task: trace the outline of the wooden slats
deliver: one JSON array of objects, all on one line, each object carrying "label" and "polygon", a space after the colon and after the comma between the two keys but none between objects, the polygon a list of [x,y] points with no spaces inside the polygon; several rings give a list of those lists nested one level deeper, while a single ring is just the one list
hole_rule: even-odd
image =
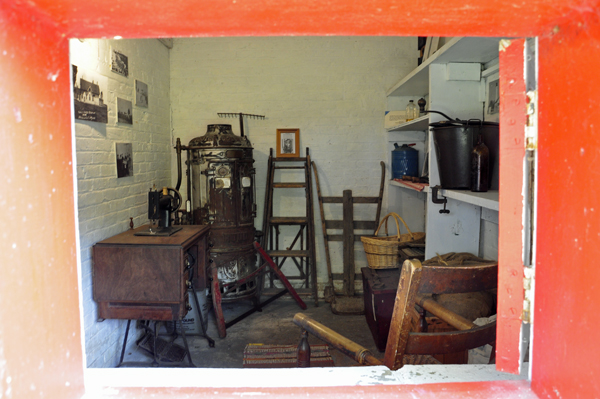
[{"label": "wooden slats", "polygon": [[[377,197],[352,197],[352,202],[356,204],[378,204],[379,202],[379,198]],[[343,197],[321,197],[322,202],[325,203],[343,203]]]},{"label": "wooden slats", "polygon": [[[330,241],[335,242],[339,242],[343,241],[343,235],[332,235],[328,234],[326,238]],[[360,238],[364,236],[371,237],[373,236],[371,235],[354,235],[354,242],[358,242],[362,240]]]},{"label": "wooden slats", "polygon": [[344,288],[344,294],[351,297],[354,296],[355,288],[354,280],[355,274],[354,251],[354,226],[353,199],[351,190],[343,190],[343,258],[344,278],[343,282]]},{"label": "wooden slats", "polygon": [[308,222],[308,218],[306,217],[271,217],[269,220],[271,225],[298,225],[307,224]]},{"label": "wooden slats", "polygon": [[[444,273],[434,273],[438,266],[422,266],[418,260],[407,260],[403,264],[396,294],[383,363],[393,371],[407,364],[424,364],[415,362],[405,363],[405,355],[428,355],[461,352],[488,344],[494,345],[496,337],[496,321],[480,327],[465,319],[461,316],[443,307],[432,299],[418,294],[421,285],[430,283],[424,280],[426,272],[429,278],[444,277],[443,285],[450,286],[456,283],[463,288],[474,288],[476,284],[465,284],[462,278],[468,278],[462,266],[439,267]],[[379,364],[379,360],[372,358],[366,349],[317,322],[298,312],[293,318],[293,322],[326,343],[337,349],[343,354],[351,357],[361,365]],[[461,331],[425,333],[412,332],[414,311],[417,304]],[[492,274],[497,273],[497,266],[492,264],[477,266],[465,266],[464,268],[480,269],[477,276],[484,276],[484,271]],[[454,280],[446,271],[456,270],[458,278]],[[453,289],[448,289],[448,292],[458,292]]]},{"label": "wooden slats", "polygon": [[[271,149],[269,158],[265,200],[265,209],[263,217],[263,236],[262,241],[269,254],[276,258],[280,258],[280,268],[289,258],[301,274],[285,278],[303,280],[305,287],[310,287],[316,307],[318,304],[318,293],[316,263],[313,203],[311,177],[311,162],[308,148],[306,148],[306,157],[273,157],[273,149]],[[274,206],[273,201],[275,189],[304,189],[304,196],[306,201],[305,216],[286,216],[274,215]],[[280,249],[281,244],[280,239],[281,231],[280,226],[288,226],[298,228],[297,233],[292,242],[284,244],[287,249]],[[290,171],[288,176],[285,171],[278,174],[277,179],[283,179],[288,181],[275,181],[277,169]],[[294,197],[299,195],[299,190],[293,192]],[[273,279],[271,274],[270,284],[273,288]],[[278,209],[279,212],[286,212],[288,209]]]},{"label": "wooden slats", "polygon": [[309,251],[307,250],[271,250],[266,252],[272,257],[308,257],[309,255]]},{"label": "wooden slats", "polygon": [[303,182],[301,183],[281,182],[277,182],[279,183],[273,183],[273,188],[305,188],[306,186],[307,185]]},{"label": "wooden slats", "polygon": [[406,354],[442,354],[459,352],[488,344],[495,341],[496,336],[496,321],[480,327],[476,327],[467,331],[434,333],[418,333],[410,332],[406,346]]},{"label": "wooden slats", "polygon": [[434,300],[428,297],[425,297],[420,294],[416,294],[416,302],[423,308],[435,316],[439,318],[458,330],[469,330],[477,326],[469,320],[458,314],[444,307]]},{"label": "wooden slats", "polygon": [[498,272],[497,263],[477,266],[423,266],[423,282],[419,288],[419,293],[434,293],[439,294],[463,292],[474,292],[487,290],[496,288],[498,283]]},{"label": "wooden slats", "polygon": [[416,294],[421,281],[422,268],[420,262],[406,261],[402,266],[398,288],[396,295],[384,359],[384,363],[390,370],[396,370],[403,366],[403,360],[409,335],[411,322],[411,312],[414,308]]},{"label": "wooden slats", "polygon": [[[344,274],[342,273],[332,273],[332,277],[336,280],[342,280],[344,276]],[[362,274],[360,273],[355,273],[355,279],[360,279],[362,278]]]},{"label": "wooden slats", "polygon": [[[331,297],[335,292],[333,284],[334,279],[331,264],[329,246],[329,241],[343,242],[343,295],[348,296],[354,296],[354,281],[356,277],[355,269],[354,254],[356,243],[361,241],[362,234],[356,234],[355,230],[368,230],[373,232],[377,229],[379,222],[385,178],[385,164],[380,161],[381,171],[381,177],[379,195],[378,197],[353,197],[351,190],[343,190],[343,197],[322,196],[320,190],[318,176],[316,167],[313,161],[322,224],[329,281],[324,293],[326,298]],[[375,220],[369,221],[360,221],[354,220],[354,204],[377,204]],[[325,220],[323,203],[332,204],[342,204],[342,208],[343,220]],[[328,234],[328,229],[337,230],[342,230],[341,234]]]},{"label": "wooden slats", "polygon": [[[375,230],[378,225],[375,221],[354,221],[353,223],[354,229],[359,230]],[[339,220],[326,220],[325,223],[327,229],[343,229],[343,221]]]},{"label": "wooden slats", "polygon": [[307,158],[303,157],[276,157],[271,159],[275,162],[306,162],[307,160]]}]

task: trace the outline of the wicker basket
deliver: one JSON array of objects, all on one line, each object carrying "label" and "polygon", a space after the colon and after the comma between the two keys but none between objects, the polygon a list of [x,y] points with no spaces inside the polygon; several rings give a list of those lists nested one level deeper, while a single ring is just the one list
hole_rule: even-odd
[{"label": "wicker basket", "polygon": [[[370,268],[377,269],[396,268],[400,266],[400,257],[399,252],[400,248],[409,244],[423,243],[425,240],[425,233],[421,232],[414,233],[410,231],[404,220],[397,214],[392,212],[384,217],[375,233],[375,237],[361,237],[367,258],[367,261]],[[387,220],[392,216],[397,226],[397,236],[388,236]],[[385,237],[377,237],[378,233],[385,221]],[[402,222],[408,232],[401,235],[398,220]]]}]

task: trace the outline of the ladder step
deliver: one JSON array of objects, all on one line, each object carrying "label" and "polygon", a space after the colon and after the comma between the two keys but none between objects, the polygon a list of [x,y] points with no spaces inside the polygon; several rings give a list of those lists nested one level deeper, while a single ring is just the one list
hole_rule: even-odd
[{"label": "ladder step", "polygon": [[304,157],[281,157],[279,158],[272,158],[272,161],[275,162],[306,162],[308,158]]},{"label": "ladder step", "polygon": [[[353,228],[356,230],[375,230],[378,226],[375,221],[358,221],[354,220],[353,223]],[[325,220],[325,224],[327,229],[343,229],[343,220]]]},{"label": "ladder step", "polygon": [[[329,241],[335,241],[342,242],[344,238],[343,235],[330,235],[328,234],[326,238]],[[361,237],[374,237],[371,235],[354,235],[354,240],[355,242],[359,242],[361,241]]]},{"label": "ladder step", "polygon": [[307,224],[308,222],[308,218],[306,217],[271,217],[269,220],[272,225],[298,225]]},{"label": "ladder step", "polygon": [[290,183],[281,182],[277,183],[273,183],[273,187],[276,188],[304,188],[306,187],[306,183]]},{"label": "ladder step", "polygon": [[307,250],[271,250],[266,252],[272,257],[309,257],[309,251]]},{"label": "ladder step", "polygon": [[[352,202],[356,204],[377,204],[379,201],[379,197],[353,197]],[[325,203],[337,203],[342,204],[343,202],[343,197],[321,197],[322,202]]]},{"label": "ladder step", "polygon": [[[316,264],[313,203],[312,184],[311,186],[312,171],[311,160],[308,147],[306,149],[306,156],[301,158],[299,152],[297,157],[272,157],[273,151],[270,152],[263,218],[263,241],[269,248],[264,248],[272,257],[281,259],[277,262],[293,261],[299,270],[300,274],[291,278],[301,280],[304,286],[310,287],[316,306],[318,306],[318,293]],[[299,195],[302,188],[306,203],[306,211],[305,216],[286,216],[290,214],[305,212],[276,212],[285,216],[273,216],[275,188],[294,188]],[[281,225],[295,227],[297,231],[293,243],[289,245],[290,250],[279,250],[281,229]],[[278,175],[279,182],[274,181],[277,174],[277,169],[283,170]],[[285,173],[296,174],[296,176],[287,177]],[[297,174],[304,172],[304,179]],[[300,238],[300,245],[294,245]],[[294,248],[301,248],[295,251]]]}]

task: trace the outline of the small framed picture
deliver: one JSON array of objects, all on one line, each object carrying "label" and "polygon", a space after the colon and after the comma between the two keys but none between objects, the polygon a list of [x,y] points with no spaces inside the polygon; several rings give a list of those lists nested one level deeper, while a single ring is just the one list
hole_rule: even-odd
[{"label": "small framed picture", "polygon": [[118,178],[128,177],[133,175],[132,143],[115,143],[116,147],[116,155],[117,177]]},{"label": "small framed picture", "polygon": [[499,113],[500,97],[499,82],[499,77],[493,79],[489,79],[487,82],[487,107],[487,114],[492,115]]},{"label": "small framed picture", "polygon": [[128,57],[120,52],[119,52],[111,48],[111,71],[121,75],[128,78]]},{"label": "small framed picture", "polygon": [[133,125],[132,105],[131,101],[126,100],[121,98],[117,98],[117,119],[119,123],[123,123]]},{"label": "small framed picture", "polygon": [[277,148],[276,157],[299,157],[299,129],[277,129]]},{"label": "small framed picture", "polygon": [[148,108],[148,85],[138,80],[135,80],[136,101],[135,105],[141,107]]}]

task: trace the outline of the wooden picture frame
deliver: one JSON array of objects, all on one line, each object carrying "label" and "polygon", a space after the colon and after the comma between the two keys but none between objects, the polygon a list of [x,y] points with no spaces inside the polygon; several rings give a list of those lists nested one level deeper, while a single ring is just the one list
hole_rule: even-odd
[{"label": "wooden picture frame", "polygon": [[277,129],[277,144],[276,157],[300,157],[299,144],[299,129]]}]

